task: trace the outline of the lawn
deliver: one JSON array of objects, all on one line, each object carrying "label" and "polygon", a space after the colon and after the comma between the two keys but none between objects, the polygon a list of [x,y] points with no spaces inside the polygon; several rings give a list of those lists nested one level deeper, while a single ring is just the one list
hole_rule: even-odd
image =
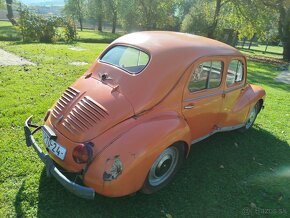
[{"label": "lawn", "polygon": [[109,32],[100,32],[93,30],[85,29],[82,31],[78,30],[78,41],[83,42],[100,43],[108,43],[112,42],[112,41],[120,36],[120,34],[113,34]]},{"label": "lawn", "polygon": [[206,140],[193,145],[191,153],[173,182],[164,189],[153,195],[146,195],[138,193],[134,196],[118,198],[108,198],[97,195],[94,201],[89,201],[78,198],[68,192],[53,178],[47,178],[44,167],[32,149],[25,146],[23,131],[23,124],[26,118],[33,113],[35,122],[41,123],[46,111],[69,85],[85,72],[89,65],[81,66],[73,66],[68,63],[75,61],[81,61],[92,63],[107,44],[78,43],[72,46],[84,48],[84,51],[74,51],[69,49],[72,45],[57,44],[53,45],[36,43],[26,44],[11,42],[0,42],[0,48],[13,52],[26,58],[37,64],[36,66],[18,66],[0,67],[0,130],[1,134],[0,143],[0,217],[177,217],[242,217],[247,214],[258,215],[264,215],[270,211],[272,215],[288,217],[290,213],[290,110],[290,86],[273,80],[279,73],[275,65],[258,63],[249,61],[249,82],[261,85],[265,88],[267,93],[266,106],[257,119],[253,129],[245,133],[231,132],[217,134]]},{"label": "lawn", "polygon": [[16,41],[22,39],[21,36],[14,26],[9,22],[7,21],[0,21],[0,40]]},{"label": "lawn", "polygon": [[[281,46],[273,46],[269,45],[267,49],[266,53],[278,54],[282,54],[283,52],[283,47]],[[266,46],[267,45],[263,45],[262,44],[258,45],[252,45],[250,50],[261,52],[265,52]],[[245,45],[243,49],[248,49],[248,45]],[[242,46],[238,46],[238,48],[242,48]]]}]

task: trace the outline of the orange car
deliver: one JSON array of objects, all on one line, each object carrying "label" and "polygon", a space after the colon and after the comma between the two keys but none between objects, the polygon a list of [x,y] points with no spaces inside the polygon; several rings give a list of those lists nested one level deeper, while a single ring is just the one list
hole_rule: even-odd
[{"label": "orange car", "polygon": [[[28,118],[24,127],[27,146],[33,146],[40,158],[45,163],[48,174],[52,175],[68,190],[81,197],[90,199],[94,198],[95,192],[110,197],[129,195],[140,190],[146,193],[152,193],[162,188],[171,181],[190,151],[191,145],[218,132],[234,130],[247,130],[252,126],[264,103],[265,92],[260,86],[247,84],[247,67],[246,58],[234,48],[220,42],[202,37],[188,34],[169,32],[139,32],[123,36],[111,43],[86,73],[67,89],[53,107],[46,113],[44,125],[40,126],[32,124],[32,117]],[[44,154],[34,139],[33,134],[42,129],[43,140],[48,154]],[[83,186],[71,181],[62,173],[63,169],[74,173],[75,177],[81,179]],[[33,132],[30,128],[36,128]]]}]

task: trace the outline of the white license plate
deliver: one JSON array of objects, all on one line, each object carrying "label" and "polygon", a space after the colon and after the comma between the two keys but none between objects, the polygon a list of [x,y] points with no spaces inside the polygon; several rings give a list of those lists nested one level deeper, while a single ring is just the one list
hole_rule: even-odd
[{"label": "white license plate", "polygon": [[44,143],[49,150],[62,160],[64,160],[66,152],[66,149],[62,146],[60,145],[52,139],[50,137],[44,130],[42,131],[43,139]]}]

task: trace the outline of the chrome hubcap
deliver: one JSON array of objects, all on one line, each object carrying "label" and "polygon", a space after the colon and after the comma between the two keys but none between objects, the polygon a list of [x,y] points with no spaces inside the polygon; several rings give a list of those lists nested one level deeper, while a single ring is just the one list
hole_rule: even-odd
[{"label": "chrome hubcap", "polygon": [[149,180],[149,184],[152,186],[157,186],[159,185],[169,178],[172,173],[173,173],[176,166],[178,162],[178,152],[177,148],[173,147],[170,147],[165,150],[157,159],[152,166],[150,170],[148,178]]},{"label": "chrome hubcap", "polygon": [[249,117],[249,118],[246,124],[246,129],[250,128],[254,122],[254,121],[256,117],[256,105],[251,111]]}]

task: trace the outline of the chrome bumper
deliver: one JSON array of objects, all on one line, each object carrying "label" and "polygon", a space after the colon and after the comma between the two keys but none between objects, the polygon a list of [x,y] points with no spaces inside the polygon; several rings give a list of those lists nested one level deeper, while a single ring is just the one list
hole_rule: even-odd
[{"label": "chrome bumper", "polygon": [[[58,170],[53,161],[48,154],[43,153],[41,149],[36,142],[33,136],[33,134],[40,130],[42,126],[35,125],[31,123],[32,119],[31,115],[25,122],[24,128],[26,144],[28,147],[32,146],[41,160],[45,164],[47,173],[49,175],[53,175],[58,182],[62,184],[65,188],[77,196],[86,199],[94,199],[95,194],[95,190],[93,189],[88,187],[82,186],[71,181],[64,175]],[[35,129],[32,132],[30,129],[30,127]]]}]

